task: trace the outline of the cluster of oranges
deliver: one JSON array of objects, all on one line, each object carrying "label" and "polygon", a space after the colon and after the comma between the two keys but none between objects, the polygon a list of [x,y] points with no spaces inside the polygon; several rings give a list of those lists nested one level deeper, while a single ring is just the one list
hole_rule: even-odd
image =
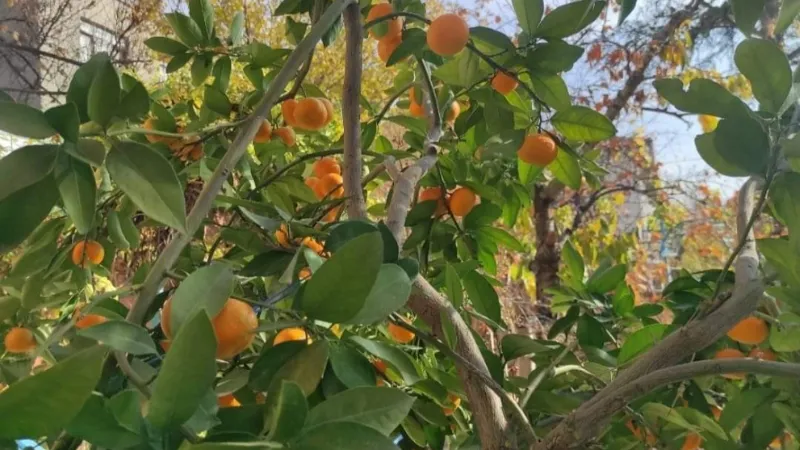
[{"label": "cluster of oranges", "polygon": [[[767,324],[764,320],[754,316],[749,316],[738,323],[728,331],[727,336],[731,339],[739,343],[747,345],[757,346],[763,343],[769,335],[769,328]],[[778,358],[772,350],[757,347],[755,347],[748,353],[747,357],[763,360],[774,361]],[[725,348],[718,351],[715,355],[715,359],[740,358],[744,358],[745,354],[738,349],[730,348]],[[730,373],[722,375],[726,378],[731,379],[744,379],[747,375],[743,373]]]},{"label": "cluster of oranges", "polygon": [[[229,298],[218,313],[212,319],[212,326],[217,342],[217,348],[216,357],[220,359],[231,359],[249,347],[255,336],[255,330],[258,325],[257,317],[252,307],[241,300]],[[171,298],[163,304],[161,319],[161,327],[168,340],[173,338],[170,322],[171,310]],[[169,340],[163,346],[169,348]]]},{"label": "cluster of oranges", "polygon": [[[429,26],[426,37],[427,44],[433,52],[441,56],[453,56],[465,48],[469,39],[469,28],[466,22],[459,16],[455,14],[444,14],[433,20]],[[393,17],[371,27],[369,35],[378,40],[377,51],[381,60],[385,63],[402,42],[402,33],[403,23],[401,18]],[[371,8],[366,19],[368,23],[392,15],[395,11],[390,3],[378,3]]]},{"label": "cluster of oranges", "polygon": [[74,245],[71,256],[72,262],[79,267],[85,267],[90,264],[96,265],[101,263],[106,255],[103,247],[99,242],[92,240],[81,240]]},{"label": "cluster of oranges", "polygon": [[270,141],[274,137],[278,138],[288,147],[293,147],[296,143],[296,136],[294,130],[289,127],[278,127],[273,130],[271,124],[265,119],[260,126],[253,140],[254,143],[265,143]]},{"label": "cluster of oranges", "polygon": [[[409,91],[409,113],[414,117],[425,117],[426,113],[423,104],[422,94],[418,92],[412,87]],[[442,111],[445,122],[452,125],[461,112],[461,107],[458,101],[453,100],[448,106],[445,111]]]},{"label": "cluster of oranges", "polygon": [[320,130],[331,122],[335,113],[333,105],[327,98],[319,98],[309,97],[298,100],[294,99],[287,99],[281,103],[281,111],[285,122],[288,126],[305,130],[312,131]]},{"label": "cluster of oranges", "polygon": [[[188,137],[181,138],[162,136],[154,134],[146,134],[145,136],[149,143],[154,143],[161,142],[166,144],[174,155],[182,161],[186,161],[190,160],[195,161],[199,160],[203,156],[202,143],[197,137],[186,138]],[[156,121],[154,118],[147,118],[143,124],[143,128],[150,130],[154,130]],[[178,133],[182,133],[183,129],[179,126]]]},{"label": "cluster of oranges", "polygon": [[[341,165],[333,158],[329,157],[325,157],[318,160],[313,164],[312,169],[313,175],[305,179],[305,183],[314,193],[318,199],[341,199],[344,195],[344,191]],[[340,206],[331,209],[325,216],[323,220],[327,222],[331,222],[335,220],[341,208]]]},{"label": "cluster of oranges", "polygon": [[457,188],[448,194],[440,187],[432,187],[421,190],[418,199],[419,202],[430,201],[437,201],[437,207],[434,214],[438,217],[445,214],[449,208],[450,212],[456,217],[462,217],[467,215],[474,207],[478,201],[478,197],[471,189],[462,186]]}]

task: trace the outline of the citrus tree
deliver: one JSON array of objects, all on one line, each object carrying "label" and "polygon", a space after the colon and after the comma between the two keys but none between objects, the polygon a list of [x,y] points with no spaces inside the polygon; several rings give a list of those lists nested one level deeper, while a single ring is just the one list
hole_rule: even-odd
[{"label": "citrus tree", "polygon": [[[717,128],[697,138],[699,153],[721,174],[749,177],[738,197],[738,240],[724,267],[682,276],[665,288],[663,304],[635,305],[624,265],[602,262],[591,272],[570,240],[563,245],[561,280],[550,292],[558,317],[545,341],[506,332],[494,276],[499,248],[519,253],[525,249],[509,230],[531,205],[532,187],[553,179],[575,189],[604,175],[592,146],[617,132],[608,118],[588,107],[573,105],[560,73],[570,70],[584,50],[563,40],[589,27],[607,9],[604,1],[583,0],[554,8],[547,15],[542,1],[513,1],[522,32],[513,39],[487,27],[471,27],[455,13],[427,17],[424,3],[360,4],[351,0],[284,1],[275,11],[295,27],[297,46],[280,48],[244,39],[242,13],[220,26],[208,0],[190,0],[187,11],[166,14],[174,34],[147,39],[148,47],[169,57],[168,72],[189,64],[193,85],[203,88],[202,98],[174,99],[117,70],[105,54],[97,54],[74,74],[65,103],[42,111],[0,96],[0,129],[39,142],[15,150],[0,161],[0,250],[16,254],[0,299],[3,338],[0,438],[9,447],[18,439],[33,439],[52,449],[77,448],[83,441],[96,448],[211,449],[260,448],[323,449],[463,448],[503,449],[628,448],[795,448],[800,424],[796,355],[800,347],[796,227],[800,178],[796,171],[796,95],[789,62],[775,41],[748,37],[737,47],[736,62],[759,104],[747,104],[713,81],[695,78],[686,90],[679,79],[657,80],[657,92],[681,111],[721,118]],[[342,111],[308,81],[302,67],[319,42],[332,43],[344,28]],[[362,55],[373,41],[382,62],[398,71],[387,102],[379,105],[361,96]],[[108,287],[116,256],[136,250],[152,229],[167,237],[126,283]],[[763,211],[786,224],[787,237],[754,241],[753,228]],[[383,121],[404,128],[402,147],[378,134]],[[536,365],[529,377],[510,376],[505,366],[521,358]],[[240,71],[252,84],[244,92],[228,90],[232,75]],[[782,7],[783,27],[791,23],[798,9],[788,0]],[[324,130],[339,113],[344,133],[332,138]],[[483,341],[487,331],[504,337],[495,345]]]}]

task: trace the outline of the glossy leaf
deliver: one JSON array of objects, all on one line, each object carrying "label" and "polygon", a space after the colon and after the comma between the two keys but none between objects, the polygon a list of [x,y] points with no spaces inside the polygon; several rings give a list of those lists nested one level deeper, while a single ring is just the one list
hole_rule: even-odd
[{"label": "glossy leaf", "polygon": [[764,39],[751,38],[744,41],[737,46],[734,58],[737,66],[743,75],[750,81],[754,96],[759,100],[762,109],[773,113],[778,111],[783,104],[792,86],[792,74],[788,59],[778,45],[771,41]]},{"label": "glossy leaf", "polygon": [[186,217],[183,190],[175,172],[170,164],[158,153],[149,147],[134,142],[124,141],[113,146],[106,159],[106,166],[112,179],[127,196],[148,216],[180,231],[186,231]]},{"label": "glossy leaf", "polygon": [[61,136],[66,141],[72,143],[76,143],[79,138],[80,117],[76,105],[70,102],[65,104],[51,108],[45,111],[44,114],[50,124]]},{"label": "glossy leaf", "polygon": [[168,22],[182,43],[190,47],[194,47],[202,43],[203,39],[202,31],[196,22],[189,16],[179,13],[167,13],[165,16]]},{"label": "glossy leaf", "polygon": [[354,388],[362,386],[375,386],[376,380],[374,367],[370,363],[361,353],[347,346],[340,345],[330,348],[330,359],[331,367],[337,379],[341,381],[347,388]]},{"label": "glossy leaf", "polygon": [[301,351],[306,348],[306,342],[302,341],[289,341],[266,349],[261,353],[249,373],[248,385],[254,390],[259,391],[268,391],[273,378],[278,371],[296,355]]},{"label": "glossy leaf", "polygon": [[382,264],[376,279],[362,307],[354,317],[346,321],[346,323],[361,324],[370,324],[384,320],[392,313],[403,307],[406,303],[411,291],[411,279],[401,267],[395,264]]},{"label": "glossy leaf", "polygon": [[96,340],[101,343],[115,350],[135,355],[157,354],[158,352],[152,339],[146,329],[133,323],[121,320],[110,320],[78,331],[79,335]]},{"label": "glossy leaf", "polygon": [[775,26],[775,34],[782,34],[794,21],[800,11],[800,0],[784,0],[781,2],[780,11]]},{"label": "glossy leaf", "polygon": [[147,417],[148,421],[158,428],[179,426],[190,419],[199,405],[203,396],[211,386],[216,374],[215,356],[217,343],[209,317],[204,311],[197,311],[182,327],[173,340],[155,380]]},{"label": "glossy leaf", "polygon": [[698,114],[706,114],[718,117],[730,117],[747,114],[748,108],[742,101],[716,82],[702,78],[698,78],[691,81],[688,90],[684,90],[683,82],[675,77],[655,80],[654,85],[659,95],[666,99],[676,108],[682,111]]},{"label": "glossy leaf", "polygon": [[270,391],[282,381],[291,381],[298,384],[307,397],[315,390],[321,379],[327,364],[329,351],[327,341],[323,341],[315,342],[297,353],[285,364],[277,371],[271,381],[271,386]]},{"label": "glossy leaf", "polygon": [[386,362],[401,375],[407,384],[413,384],[419,380],[419,374],[411,358],[404,352],[397,348],[384,343],[367,339],[357,336],[350,336],[349,339],[354,342],[368,352]]},{"label": "glossy leaf", "polygon": [[632,13],[636,6],[638,0],[621,0],[621,6],[619,16],[619,20],[618,25],[621,25],[630,14]]},{"label": "glossy leaf", "polygon": [[609,292],[618,286],[625,278],[627,271],[627,267],[624,263],[610,267],[602,268],[594,272],[587,282],[587,288],[591,293],[603,294]]},{"label": "glossy leaf", "polygon": [[606,1],[582,0],[557,7],[544,17],[537,30],[534,35],[547,38],[560,38],[567,37],[579,32],[597,19],[606,6]]},{"label": "glossy leaf", "polygon": [[695,145],[698,152],[705,162],[716,171],[723,175],[734,177],[748,176],[748,172],[727,161],[721,152],[717,148],[715,144],[715,134],[713,132],[699,135],[695,137]]},{"label": "glossy leaf", "polygon": [[0,159],[0,202],[12,194],[26,187],[33,185],[46,177],[53,171],[58,151],[58,147],[54,145],[34,145],[19,148]]},{"label": "glossy leaf", "polygon": [[274,392],[271,392],[269,396],[269,407],[266,425],[268,429],[268,439],[275,441],[284,441],[292,438],[298,435],[304,426],[308,412],[308,405],[306,401],[305,395],[301,389],[297,384],[290,381],[282,381]]},{"label": "glossy leaf", "polygon": [[566,139],[583,142],[594,142],[610,138],[616,134],[616,128],[607,117],[592,109],[582,106],[573,106],[558,112],[552,117],[551,121],[553,125]]},{"label": "glossy leaf", "polygon": [[780,325],[771,327],[769,338],[770,345],[775,351],[782,352],[791,352],[800,351],[800,315],[790,312],[784,312],[778,318]]},{"label": "glossy leaf", "polygon": [[0,221],[3,225],[2,233],[0,233],[0,253],[8,252],[19,244],[45,219],[57,202],[59,195],[53,176],[47,176],[41,180],[15,192],[0,201]]},{"label": "glossy leaf", "polygon": [[393,432],[408,414],[414,402],[414,398],[397,389],[392,388],[371,386],[354,388],[333,396],[313,408],[309,413],[307,423],[308,428],[329,424],[347,422],[357,423],[371,428],[386,436]]},{"label": "glossy leaf", "polygon": [[204,39],[208,40],[212,35],[214,27],[214,11],[210,0],[189,0],[189,15],[198,26]]},{"label": "glossy leaf", "polygon": [[501,314],[501,308],[498,296],[492,285],[488,282],[486,278],[474,271],[470,271],[462,276],[462,281],[465,289],[474,309],[479,313],[498,323],[502,323]]},{"label": "glossy leaf", "polygon": [[759,122],[749,117],[737,117],[720,121],[714,133],[714,147],[719,150],[724,160],[740,169],[746,170],[750,173],[762,173],[765,169],[768,162],[770,149],[769,138]]},{"label": "glossy leaf", "polygon": [[55,175],[58,185],[58,189],[66,211],[79,233],[86,234],[91,230],[95,216],[96,188],[94,173],[89,165],[71,157],[66,156],[61,159],[62,163],[56,168]]},{"label": "glossy leaf", "polygon": [[560,149],[556,155],[556,159],[547,166],[555,178],[567,186],[573,189],[579,189],[582,182],[582,175],[577,157],[564,149]]},{"label": "glossy leaf", "polygon": [[182,325],[199,311],[204,310],[210,319],[215,317],[223,307],[233,291],[234,283],[234,275],[228,264],[222,263],[215,263],[196,270],[183,280],[175,291],[171,300],[169,328],[173,335],[181,329]]},{"label": "glossy leaf", "polygon": [[552,351],[552,346],[546,345],[525,335],[511,334],[505,335],[501,341],[501,347],[503,355],[506,361],[510,361],[520,357],[526,356],[541,352]]},{"label": "glossy leaf", "polygon": [[87,99],[87,114],[90,119],[103,127],[107,127],[119,108],[121,91],[119,77],[114,67],[110,61],[106,61],[98,67],[90,86]]},{"label": "glossy leaf", "polygon": [[618,363],[622,365],[643,353],[654,345],[659,342],[669,327],[663,324],[652,324],[644,327],[634,332],[627,337],[624,342],[618,356]]},{"label": "glossy leaf", "polygon": [[569,108],[571,104],[569,93],[566,84],[562,78],[558,75],[543,73],[534,73],[529,73],[531,84],[531,88],[543,102],[557,111],[563,110]]},{"label": "glossy leaf", "polygon": [[172,56],[176,56],[187,51],[188,47],[180,42],[166,37],[152,37],[145,40],[144,43],[147,47],[154,51]]},{"label": "glossy leaf", "polygon": [[542,18],[544,11],[544,2],[541,0],[512,0],[512,4],[519,23],[522,30],[530,35],[534,35]]},{"label": "glossy leaf", "polygon": [[361,448],[373,450],[400,450],[389,439],[373,429],[360,424],[347,422],[330,423],[309,429],[300,436],[290,447],[294,450],[352,450],[355,442]]},{"label": "glossy leaf", "polygon": [[35,139],[44,139],[57,134],[57,130],[51,125],[44,113],[30,106],[20,103],[14,103],[4,102],[0,111],[0,131],[4,131],[13,135]]},{"label": "glossy leaf", "polygon": [[736,25],[743,33],[748,34],[752,33],[754,31],[755,25],[761,17],[765,4],[765,0],[732,0],[731,4]]},{"label": "glossy leaf", "polygon": [[0,414],[4,418],[0,423],[0,439],[18,439],[43,436],[52,436],[58,434],[78,413],[91,394],[100,378],[107,351],[102,346],[94,346],[76,353],[43,372],[24,378],[0,393]]}]

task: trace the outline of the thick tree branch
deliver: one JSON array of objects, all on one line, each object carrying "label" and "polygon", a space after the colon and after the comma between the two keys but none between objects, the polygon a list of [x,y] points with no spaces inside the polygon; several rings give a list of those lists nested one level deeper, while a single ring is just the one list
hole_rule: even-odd
[{"label": "thick tree branch", "polygon": [[544,442],[535,448],[551,450],[569,448],[581,444],[594,436],[595,430],[610,420],[609,405],[616,405],[620,402],[614,400],[632,384],[643,377],[660,369],[676,365],[691,355],[713,344],[737,323],[754,311],[765,290],[758,272],[759,260],[752,227],[747,226],[757,212],[755,197],[757,189],[764,184],[760,179],[750,178],[739,191],[739,210],[737,216],[739,240],[743,244],[735,265],[736,279],[732,297],[703,319],[691,322],[665,338],[618,375],[609,385],[575,411],[548,435]]},{"label": "thick tree branch", "polygon": [[344,135],[343,178],[344,189],[347,200],[347,213],[350,218],[366,218],[366,206],[363,191],[361,186],[362,168],[361,130],[360,115],[360,102],[362,78],[362,61],[363,29],[361,25],[361,16],[358,4],[353,4],[345,9],[343,20],[346,31],[345,67],[343,91],[343,103],[342,107]]}]

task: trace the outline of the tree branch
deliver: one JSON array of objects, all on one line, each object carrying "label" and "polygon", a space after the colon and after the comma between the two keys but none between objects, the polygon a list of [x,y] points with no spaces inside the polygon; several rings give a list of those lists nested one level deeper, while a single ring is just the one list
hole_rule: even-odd
[{"label": "tree branch", "polygon": [[752,228],[747,225],[757,213],[755,195],[757,188],[763,184],[758,178],[750,178],[739,191],[739,210],[737,216],[739,241],[744,243],[735,264],[736,280],[732,297],[703,319],[691,322],[665,338],[618,375],[608,386],[573,412],[549,434],[543,443],[535,448],[551,450],[571,448],[584,442],[594,436],[596,430],[610,420],[609,409],[613,406],[616,410],[624,406],[616,398],[632,384],[649,374],[679,363],[690,355],[707,347],[715,342],[737,323],[754,311],[765,289],[758,273],[759,260]]},{"label": "tree branch", "polygon": [[367,217],[366,206],[363,191],[361,186],[362,166],[360,103],[362,76],[362,61],[363,29],[361,25],[361,16],[358,4],[352,4],[344,10],[343,20],[346,31],[345,67],[342,111],[344,134],[343,181],[348,217],[352,219]]}]

